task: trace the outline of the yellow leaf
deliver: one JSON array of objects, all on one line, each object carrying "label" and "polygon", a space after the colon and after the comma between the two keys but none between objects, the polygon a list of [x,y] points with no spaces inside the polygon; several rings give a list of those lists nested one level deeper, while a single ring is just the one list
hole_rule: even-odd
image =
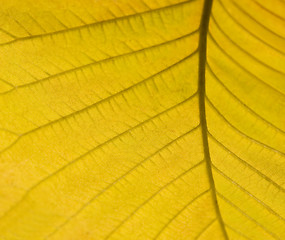
[{"label": "yellow leaf", "polygon": [[202,240],[285,240],[285,18],[285,3],[281,0],[155,0],[2,0],[0,9],[0,240],[96,240],[105,239],[142,240],[146,239],[169,240],[189,239]]}]

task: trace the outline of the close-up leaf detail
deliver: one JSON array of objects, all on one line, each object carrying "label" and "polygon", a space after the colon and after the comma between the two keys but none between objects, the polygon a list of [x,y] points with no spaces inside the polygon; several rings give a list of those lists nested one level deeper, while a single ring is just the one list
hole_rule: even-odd
[{"label": "close-up leaf detail", "polygon": [[283,0],[70,0],[0,0],[0,240],[241,240],[285,240],[285,4]]}]

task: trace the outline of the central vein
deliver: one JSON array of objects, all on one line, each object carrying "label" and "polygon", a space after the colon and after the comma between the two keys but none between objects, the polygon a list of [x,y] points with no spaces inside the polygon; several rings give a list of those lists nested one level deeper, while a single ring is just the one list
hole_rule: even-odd
[{"label": "central vein", "polygon": [[199,48],[199,78],[198,86],[199,100],[199,104],[200,120],[202,133],[203,147],[207,170],[211,188],[212,197],[214,204],[217,217],[223,233],[226,240],[229,239],[226,232],[224,223],[222,218],[217,200],[215,183],[213,178],[212,167],[209,149],[208,138],[207,134],[208,134],[206,117],[205,104],[205,68],[206,64],[207,42],[207,35],[212,5],[213,0],[204,0],[204,6],[200,25]]}]

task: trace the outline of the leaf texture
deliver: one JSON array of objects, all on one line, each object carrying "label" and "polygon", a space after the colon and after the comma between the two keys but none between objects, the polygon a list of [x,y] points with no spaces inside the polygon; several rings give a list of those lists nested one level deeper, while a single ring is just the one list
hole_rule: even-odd
[{"label": "leaf texture", "polygon": [[204,0],[84,0],[80,1],[72,0],[1,0],[0,9],[0,240],[82,240],[141,239],[246,240],[285,240],[285,35],[285,2],[281,0]]}]

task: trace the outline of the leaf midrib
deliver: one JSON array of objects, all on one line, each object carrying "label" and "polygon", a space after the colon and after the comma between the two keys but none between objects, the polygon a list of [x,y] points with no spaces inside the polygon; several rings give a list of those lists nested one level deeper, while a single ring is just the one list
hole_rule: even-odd
[{"label": "leaf midrib", "polygon": [[208,135],[208,131],[206,117],[205,102],[205,98],[206,94],[205,93],[206,89],[205,80],[206,58],[207,52],[207,35],[208,29],[213,0],[205,0],[204,3],[203,10],[201,18],[200,26],[199,47],[199,55],[198,78],[198,84],[199,104],[199,108],[200,120],[202,135],[203,146],[206,165],[208,175],[211,189],[212,189],[211,193],[213,202],[215,207],[215,211],[222,231],[225,239],[227,240],[229,239],[227,233],[225,229],[225,225],[223,221],[217,200],[216,188],[215,185],[212,170],[212,166],[210,154],[209,150]]}]

